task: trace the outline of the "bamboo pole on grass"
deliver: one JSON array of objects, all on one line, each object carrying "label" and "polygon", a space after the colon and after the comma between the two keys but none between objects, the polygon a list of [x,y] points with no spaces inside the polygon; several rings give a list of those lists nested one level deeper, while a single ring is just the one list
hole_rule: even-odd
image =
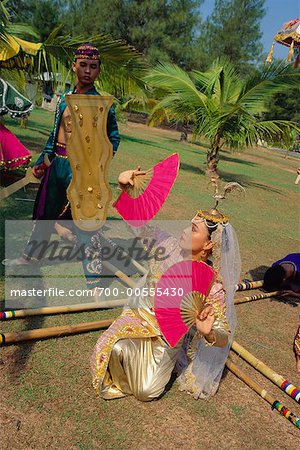
[{"label": "bamboo pole on grass", "polygon": [[51,307],[33,308],[29,309],[13,310],[0,312],[0,319],[5,320],[9,320],[27,317],[32,316],[61,314],[81,312],[88,311],[118,307],[121,307],[125,305],[128,299],[117,299],[115,300],[110,300],[98,302],[89,303],[81,304],[67,305]]},{"label": "bamboo pole on grass", "polygon": [[259,288],[263,286],[263,280],[255,281],[243,280],[235,286],[236,290],[237,291],[241,291],[254,289]]},{"label": "bamboo pole on grass", "polygon": [[109,327],[115,319],[105,320],[92,322],[88,322],[70,325],[59,326],[47,328],[35,329],[25,331],[17,332],[9,332],[0,334],[0,346],[26,341],[41,339],[64,336],[98,330]]},{"label": "bamboo pole on grass", "polygon": [[300,390],[281,375],[277,373],[272,369],[260,360],[253,355],[247,350],[235,341],[233,341],[231,349],[258,371],[265,376],[291,397],[297,402],[300,403]]},{"label": "bamboo pole on grass", "polygon": [[228,358],[226,364],[229,370],[252,389],[266,401],[271,405],[272,409],[276,409],[282,415],[293,424],[296,428],[300,429],[300,418],[296,417],[292,412],[279,401],[270,395],[265,389],[261,388],[259,384],[254,381],[251,377],[244,372],[237,366]]},{"label": "bamboo pole on grass", "polygon": [[105,267],[120,279],[126,284],[130,287],[134,289],[137,286],[135,282],[130,279],[127,275],[112,264],[106,261],[103,261],[103,266]]},{"label": "bamboo pole on grass", "polygon": [[275,291],[273,292],[265,293],[248,296],[237,299],[235,299],[234,304],[239,304],[254,301],[262,299],[270,298],[276,296],[281,295],[282,293],[282,291]]}]

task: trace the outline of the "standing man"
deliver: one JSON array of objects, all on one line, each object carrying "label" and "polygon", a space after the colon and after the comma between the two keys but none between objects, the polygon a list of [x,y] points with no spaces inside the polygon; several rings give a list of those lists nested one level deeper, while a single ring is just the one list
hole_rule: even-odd
[{"label": "standing man", "polygon": [[[101,61],[98,49],[89,43],[85,43],[77,49],[72,67],[73,72],[76,74],[76,83],[74,89],[64,93],[59,100],[56,109],[54,127],[51,133],[44,149],[33,168],[33,174],[38,178],[43,178],[34,206],[33,219],[36,220],[31,236],[27,244],[23,254],[19,259],[12,261],[10,265],[24,265],[33,263],[40,259],[39,256],[32,253],[32,242],[49,241],[55,222],[62,214],[67,204],[67,189],[73,176],[66,152],[66,147],[72,131],[71,116],[69,109],[66,104],[65,96],[69,94],[77,94],[100,95],[95,88],[94,83],[100,72]],[[110,108],[107,121],[107,134],[113,148],[113,156],[118,148],[120,140],[115,114],[113,108]],[[50,166],[46,165],[47,160],[46,155],[50,162]]]}]

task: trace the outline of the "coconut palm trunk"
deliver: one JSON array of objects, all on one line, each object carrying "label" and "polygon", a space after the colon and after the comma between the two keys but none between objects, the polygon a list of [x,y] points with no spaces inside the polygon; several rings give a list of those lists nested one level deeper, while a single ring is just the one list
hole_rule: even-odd
[{"label": "coconut palm trunk", "polygon": [[219,155],[221,148],[221,131],[219,128],[219,130],[215,137],[211,143],[211,145],[207,152],[207,162],[206,175],[208,176],[219,177],[217,169],[219,160]]},{"label": "coconut palm trunk", "polygon": [[188,138],[188,127],[187,123],[183,122],[184,123],[179,123],[179,128],[181,133],[180,137],[180,141],[183,142],[187,142]]},{"label": "coconut palm trunk", "polygon": [[217,169],[218,164],[219,160],[219,147],[213,147],[213,146],[208,150],[207,155],[207,162],[206,175],[211,176],[219,177]]}]

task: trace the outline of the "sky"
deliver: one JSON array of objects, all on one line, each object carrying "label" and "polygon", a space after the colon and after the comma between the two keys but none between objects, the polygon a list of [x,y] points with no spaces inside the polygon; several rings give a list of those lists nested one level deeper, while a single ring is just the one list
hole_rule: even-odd
[{"label": "sky", "polygon": [[[300,17],[300,0],[265,0],[265,5],[266,13],[261,23],[261,29],[263,33],[262,40],[265,52],[268,53],[271,47],[274,35],[279,31],[284,22]],[[274,51],[274,58],[286,58],[288,53],[288,48],[276,43]],[[203,19],[212,12],[214,5],[214,0],[205,0],[205,1],[201,9]]]}]

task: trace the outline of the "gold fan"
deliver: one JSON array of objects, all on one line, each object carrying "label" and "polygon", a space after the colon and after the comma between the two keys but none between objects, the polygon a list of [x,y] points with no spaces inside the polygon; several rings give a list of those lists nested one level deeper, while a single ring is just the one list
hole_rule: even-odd
[{"label": "gold fan", "polygon": [[137,198],[145,191],[149,184],[153,176],[153,167],[148,170],[147,170],[145,174],[141,175],[134,176],[133,179],[133,185],[128,184],[124,190],[131,198]]},{"label": "gold fan", "polygon": [[182,300],[180,306],[180,311],[181,317],[186,326],[190,329],[196,322],[196,316],[201,313],[205,306],[205,297],[202,293],[195,291],[190,291]]}]

